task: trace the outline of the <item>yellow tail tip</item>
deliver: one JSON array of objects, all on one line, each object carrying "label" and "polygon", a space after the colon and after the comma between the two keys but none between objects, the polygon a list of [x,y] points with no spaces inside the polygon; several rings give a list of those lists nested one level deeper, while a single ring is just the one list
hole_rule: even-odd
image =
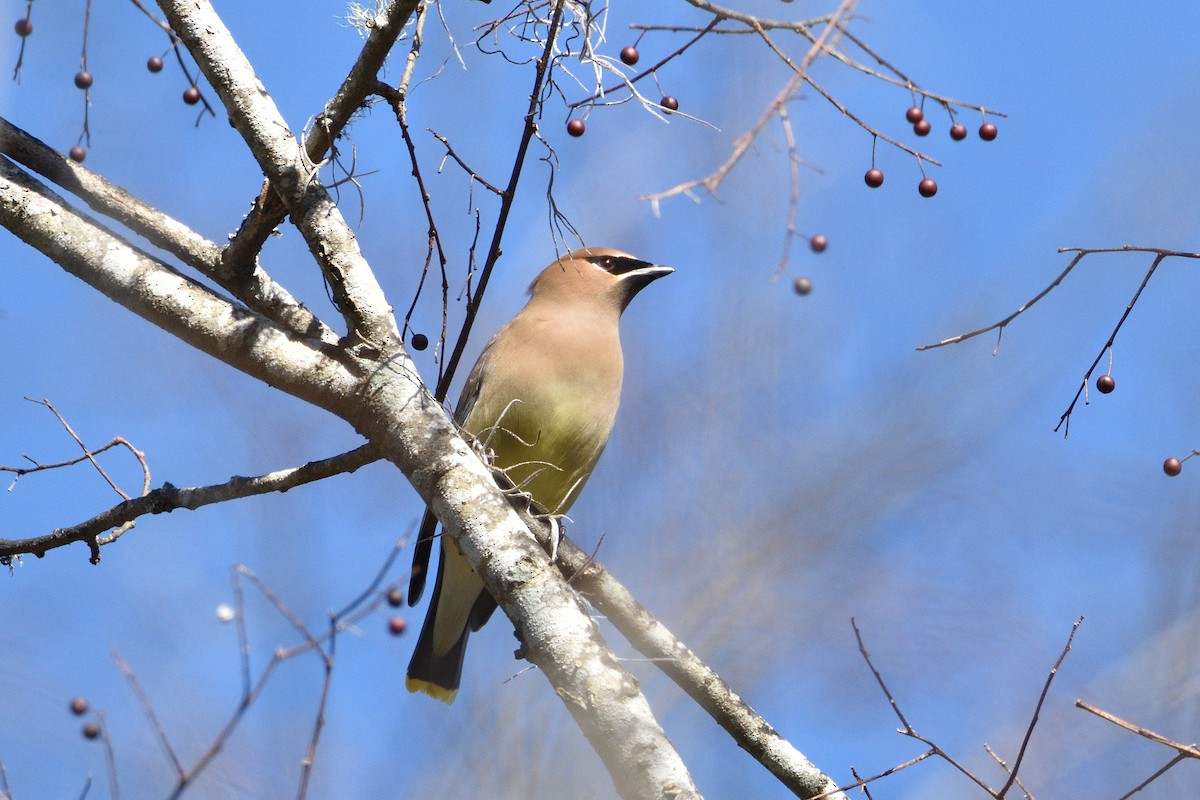
[{"label": "yellow tail tip", "polygon": [[425,680],[414,678],[409,675],[406,679],[406,687],[409,692],[416,693],[423,693],[438,700],[447,704],[452,704],[457,694],[458,689],[448,689]]}]

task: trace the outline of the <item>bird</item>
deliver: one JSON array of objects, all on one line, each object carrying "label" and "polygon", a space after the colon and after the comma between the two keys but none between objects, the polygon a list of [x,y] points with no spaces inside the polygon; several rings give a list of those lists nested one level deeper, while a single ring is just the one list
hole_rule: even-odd
[{"label": "bird", "polygon": [[[623,357],[619,335],[619,319],[631,300],[650,283],[675,271],[611,248],[585,247],[564,254],[542,270],[530,285],[528,303],[489,340],[468,376],[454,414],[458,424],[490,457],[491,467],[501,470],[516,490],[527,493],[540,511],[556,516],[565,514],[577,498],[607,443],[617,414],[623,375]],[[451,704],[457,695],[468,637],[489,620],[497,605],[454,542],[443,535],[432,598],[407,671],[406,688]],[[416,605],[424,590],[438,520],[427,507],[416,543],[408,595],[409,606]]]}]

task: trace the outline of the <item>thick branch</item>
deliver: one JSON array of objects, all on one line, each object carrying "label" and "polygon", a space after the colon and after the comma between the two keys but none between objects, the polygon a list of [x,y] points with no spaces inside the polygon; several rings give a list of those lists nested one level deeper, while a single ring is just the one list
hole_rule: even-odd
[{"label": "thick branch", "polygon": [[0,158],[0,225],[114,301],[202,351],[253,376],[320,406],[331,391],[349,391],[354,379],[325,346],[299,338],[135,248],[77,210],[35,178],[26,173],[6,159]]},{"label": "thick branch", "polygon": [[635,600],[631,594],[598,563],[565,538],[559,546],[559,562],[571,582],[638,651],[651,660],[722,726],[741,747],[757,760],[798,797],[809,798],[823,795],[834,800],[846,800],[834,781],[824,774],[759,715],[713,670]]},{"label": "thick branch", "polygon": [[229,31],[207,0],[159,0],[159,5],[223,103],[231,120],[281,199],[325,276],[336,306],[346,321],[349,337],[377,349],[401,340],[386,298],[357,245],[356,239],[335,203],[317,177],[319,167],[307,156]]},{"label": "thick branch", "polygon": [[80,198],[93,210],[115,220],[222,286],[252,309],[292,331],[335,344],[338,337],[284,288],[275,282],[255,263],[249,271],[237,274],[223,266],[219,246],[158,209],[142,201],[125,190],[62,155],[39,140],[0,117],[0,151]]},{"label": "thick branch", "polygon": [[[384,10],[375,16],[362,51],[337,93],[330,99],[305,138],[304,149],[310,161],[316,163],[323,159],[354,113],[367,98],[388,55],[419,2],[415,0],[392,0]],[[268,181],[236,235],[232,238],[223,255],[226,264],[235,269],[240,265],[252,263],[271,233],[285,218],[287,209]]]}]

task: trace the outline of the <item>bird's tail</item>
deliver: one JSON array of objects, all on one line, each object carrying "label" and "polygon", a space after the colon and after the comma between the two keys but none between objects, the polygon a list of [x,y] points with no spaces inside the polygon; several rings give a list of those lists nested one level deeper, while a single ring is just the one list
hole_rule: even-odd
[{"label": "bird's tail", "polygon": [[459,688],[464,657],[471,626],[464,626],[461,635],[445,653],[439,655],[434,651],[433,640],[439,602],[442,590],[445,556],[439,559],[435,586],[420,634],[407,670],[406,687],[410,692],[421,692],[448,704],[452,703]]}]

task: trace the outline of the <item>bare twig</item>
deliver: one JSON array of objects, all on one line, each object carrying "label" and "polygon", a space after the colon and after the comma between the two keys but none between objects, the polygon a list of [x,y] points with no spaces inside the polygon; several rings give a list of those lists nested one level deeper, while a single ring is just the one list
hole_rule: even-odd
[{"label": "bare twig", "polygon": [[1155,248],[1125,245],[1120,247],[1108,248],[1081,248],[1073,247],[1059,248],[1058,253],[1072,252],[1076,254],[1064,270],[1052,282],[1014,312],[1000,321],[979,329],[947,338],[937,342],[916,348],[920,351],[956,344],[979,335],[995,330],[1002,334],[1004,328],[1016,318],[1030,308],[1060,284],[1084,257],[1091,254],[1106,253],[1135,252],[1153,253],[1166,257],[1172,257],[1200,259],[1200,253],[1196,253]]},{"label": "bare twig", "polygon": [[35,462],[35,468],[16,468],[0,466],[0,471],[16,472],[18,478],[23,474],[44,469],[49,469],[68,466],[87,460],[115,492],[126,501],[130,500],[130,496],[120,489],[100,464],[95,460],[95,455],[114,446],[123,445],[139,460],[143,473],[143,496],[149,491],[150,471],[143,452],[138,450],[122,437],[116,437],[103,447],[94,450],[87,447],[50,401],[46,399],[37,400],[25,396],[27,401],[42,405],[49,409],[70,436],[83,451],[83,457],[53,465],[39,465]]},{"label": "bare twig", "polygon": [[863,779],[852,767],[852,773],[856,779],[853,783],[812,797],[810,800],[823,800],[836,792],[848,792],[861,787],[870,796],[866,789],[868,784],[889,776],[918,763],[936,754],[935,750],[928,750],[923,753],[902,763],[869,777]]},{"label": "bare twig", "polygon": [[997,793],[997,797],[1003,797],[1016,780],[1034,730],[1052,683],[1059,669],[1070,650],[1074,636],[1084,619],[1081,615],[1073,625],[1061,653],[1048,674],[1018,752],[1017,757],[1010,771],[1008,780]]},{"label": "bare twig", "polygon": [[[243,691],[233,711],[208,746],[190,767],[184,767],[171,745],[152,703],[133,671],[114,648],[113,657],[118,668],[127,679],[175,771],[175,785],[169,797],[178,799],[223,750],[235,730],[280,664],[310,650],[323,660],[324,672],[313,728],[301,764],[298,798],[306,797],[323,725],[332,678],[336,638],[339,634],[375,612],[386,596],[381,587],[408,538],[407,534],[397,541],[366,588],[339,612],[330,615],[329,629],[315,636],[303,622],[263,580],[245,566],[236,563],[230,572],[235,602],[234,618],[238,625],[238,645],[243,683]],[[290,647],[276,647],[256,679],[251,673],[249,643],[245,625],[244,581],[253,585],[298,634],[302,641]]]},{"label": "bare twig", "polygon": [[[721,182],[746,153],[766,126],[807,82],[838,106],[837,102],[807,76],[808,68],[838,27],[838,21],[855,6],[858,0],[843,0],[820,35],[798,65],[794,63],[773,44],[766,33],[766,27],[754,17],[749,17],[747,22],[766,42],[771,48],[793,68],[794,74],[766,108],[752,127],[735,140],[730,158],[713,172],[705,177],[684,182],[664,191],[639,195],[638,199],[649,201],[656,211],[661,200],[681,194],[690,194],[697,186],[714,195]],[[925,157],[915,151],[909,151],[921,158]],[[843,107],[843,112],[858,120]]]},{"label": "bare twig", "polygon": [[1076,700],[1075,706],[1091,713],[1137,735],[1176,750],[1176,754],[1163,766],[1118,799],[1126,800],[1143,789],[1180,762],[1189,758],[1200,759],[1200,747],[1195,743],[1188,745],[1175,741],[1144,727],[1128,722],[1112,714],[1080,700]]},{"label": "bare twig", "polygon": [[155,712],[153,705],[129,664],[122,657],[114,644],[111,648],[111,656],[117,668],[127,680],[139,704],[142,708],[174,770],[178,781],[186,781],[187,774],[168,738],[165,730]]},{"label": "bare twig", "polygon": [[467,300],[465,317],[460,332],[435,391],[435,396],[440,402],[445,399],[464,351],[493,269],[501,254],[500,247],[525,161],[525,157],[536,130],[538,113],[541,106],[543,85],[551,68],[552,59],[566,0],[554,0],[553,13],[547,27],[546,39],[541,56],[537,63],[521,138],[514,159],[512,171],[501,202],[491,240],[474,294]]},{"label": "bare twig", "polygon": [[[56,530],[45,535],[16,540],[0,539],[0,558],[31,554],[41,557],[49,550],[79,541],[89,542],[93,547],[93,564],[99,561],[99,546],[113,542],[137,517],[172,511],[179,508],[196,509],[210,504],[272,492],[282,491],[337,474],[354,471],[381,458],[369,444],[352,451],[304,465],[250,478],[237,476],[224,483],[202,487],[178,488],[168,483],[135,499],[125,501],[77,525]],[[101,535],[115,528],[113,533]]]},{"label": "bare twig", "polygon": [[1083,620],[1081,616],[1073,625],[1063,650],[1049,672],[1022,741],[1017,758],[1011,770],[1006,770],[1009,778],[999,790],[993,789],[931,740],[919,733],[907,720],[894,696],[887,687],[880,672],[873,663],[865,647],[864,640],[855,620],[851,620],[860,652],[903,727],[899,732],[923,743],[931,748],[931,753],[943,759],[995,800],[1003,800],[1010,788],[1017,780],[1017,775],[1053,680],[1070,649],[1075,633]]}]

